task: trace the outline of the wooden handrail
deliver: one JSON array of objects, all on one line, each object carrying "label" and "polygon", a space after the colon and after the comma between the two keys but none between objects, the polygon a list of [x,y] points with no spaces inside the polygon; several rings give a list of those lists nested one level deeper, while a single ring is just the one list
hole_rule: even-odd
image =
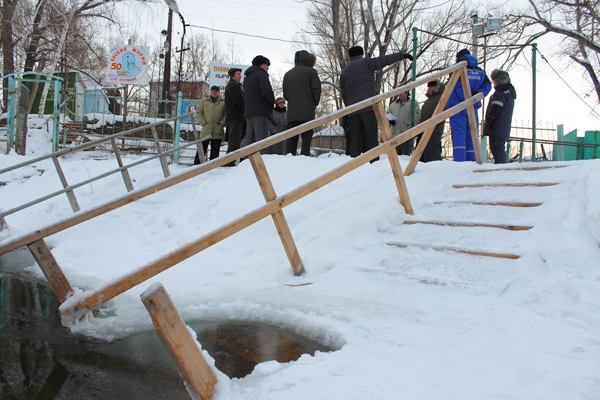
[{"label": "wooden handrail", "polygon": [[[481,100],[484,96],[480,93],[416,126],[351,160],[337,168],[324,174],[293,190],[268,202],[264,205],[225,225],[179,248],[174,251],[128,273],[118,280],[114,280],[109,283],[86,292],[83,296],[68,299],[61,307],[61,311],[71,319],[75,320],[89,311],[107,301],[211,246],[225,239],[268,216],[281,210],[320,188],[330,183],[355,169],[423,132],[442,121]],[[196,170],[209,167],[210,162],[200,166]],[[1,247],[0,252],[5,250]]]},{"label": "wooden handrail", "polygon": [[[165,179],[148,187],[132,191],[121,197],[86,211],[81,211],[71,217],[40,229],[34,232],[15,237],[0,246],[0,255],[18,248],[35,242],[48,236],[69,228],[150,195],[168,188],[192,178],[249,155],[308,130],[382,101],[386,99],[407,91],[424,84],[434,79],[440,78],[462,68],[466,68],[467,63],[463,61],[438,72],[387,92],[362,101],[353,105],[272,136],[210,161],[191,168],[185,172]],[[466,103],[459,111],[472,104],[473,96],[449,110]],[[440,122],[452,115],[444,111],[445,118],[437,122]],[[147,125],[138,129],[146,129],[150,126]],[[480,101],[482,96],[477,97]],[[115,136],[111,135],[107,139]]]}]

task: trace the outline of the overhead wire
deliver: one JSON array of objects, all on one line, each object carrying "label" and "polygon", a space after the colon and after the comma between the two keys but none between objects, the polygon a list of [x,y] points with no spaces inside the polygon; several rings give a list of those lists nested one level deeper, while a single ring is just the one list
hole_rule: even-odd
[{"label": "overhead wire", "polygon": [[585,105],[589,108],[596,118],[600,120],[600,114],[597,113],[593,107],[588,104],[563,78],[550,63],[544,55],[537,48],[537,52],[541,55],[540,56],[548,65],[554,72],[563,82]]}]

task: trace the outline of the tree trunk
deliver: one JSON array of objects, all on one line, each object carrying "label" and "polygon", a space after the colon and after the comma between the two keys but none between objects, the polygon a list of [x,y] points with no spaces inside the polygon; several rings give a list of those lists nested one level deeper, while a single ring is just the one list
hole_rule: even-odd
[{"label": "tree trunk", "polygon": [[[3,64],[3,76],[14,73],[14,47],[13,36],[12,21],[15,8],[18,0],[3,0],[1,8],[2,12],[2,18],[0,31],[2,48]],[[8,100],[8,90],[3,90],[3,108],[6,108]],[[8,79],[4,79],[3,85],[4,89],[8,87]]]}]

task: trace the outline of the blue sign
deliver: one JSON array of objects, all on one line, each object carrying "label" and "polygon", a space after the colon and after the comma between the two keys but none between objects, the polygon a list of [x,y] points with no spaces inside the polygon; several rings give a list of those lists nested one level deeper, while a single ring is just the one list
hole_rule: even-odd
[{"label": "blue sign", "polygon": [[[183,99],[182,104],[181,114],[194,113],[195,115],[197,107],[199,106],[200,100],[184,100]],[[182,118],[181,121],[186,123],[190,123],[192,122],[190,118]]]}]

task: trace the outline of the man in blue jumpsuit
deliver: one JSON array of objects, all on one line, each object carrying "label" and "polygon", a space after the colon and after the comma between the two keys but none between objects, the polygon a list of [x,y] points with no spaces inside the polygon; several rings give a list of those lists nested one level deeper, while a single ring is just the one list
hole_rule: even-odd
[{"label": "man in blue jumpsuit", "polygon": [[[470,130],[469,126],[467,110],[466,109],[449,118],[452,133],[453,145],[453,155],[454,161],[475,161],[475,154]],[[468,63],[467,69],[471,94],[483,93],[484,97],[487,96],[491,89],[491,83],[485,72],[478,66],[477,61],[466,48],[457,53],[456,62],[467,61]],[[448,108],[463,102],[465,98],[461,82],[459,81],[455,86],[447,104]],[[479,124],[477,111],[482,105],[480,101],[474,104],[477,125]]]}]

